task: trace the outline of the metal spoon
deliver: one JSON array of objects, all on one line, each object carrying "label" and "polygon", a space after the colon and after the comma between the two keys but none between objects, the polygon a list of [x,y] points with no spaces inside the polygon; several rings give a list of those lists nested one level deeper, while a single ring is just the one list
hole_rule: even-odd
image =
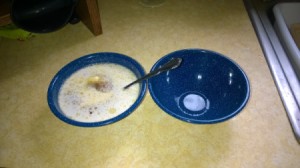
[{"label": "metal spoon", "polygon": [[177,68],[181,63],[182,62],[182,58],[174,58],[172,59],[168,62],[159,68],[154,70],[155,71],[153,71],[138,79],[127,85],[123,88],[124,90],[128,88],[134,84],[138,83],[144,80],[148,79],[161,73],[162,72]]}]

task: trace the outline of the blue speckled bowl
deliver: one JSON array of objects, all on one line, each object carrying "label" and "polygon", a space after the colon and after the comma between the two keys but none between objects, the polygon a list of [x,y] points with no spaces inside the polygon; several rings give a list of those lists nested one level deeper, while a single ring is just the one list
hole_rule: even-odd
[{"label": "blue speckled bowl", "polygon": [[172,116],[181,120],[192,123],[207,124],[222,122],[231,118],[238,114],[246,104],[249,98],[250,92],[249,82],[246,75],[240,67],[230,59],[218,53],[212,51],[196,49],[187,49],[173,52],[163,57],[153,66],[151,71],[166,63],[172,58],[179,57],[183,59],[182,63],[178,68],[156,76],[148,80],[148,86],[151,96],[160,108]]},{"label": "blue speckled bowl", "polygon": [[71,62],[65,66],[55,75],[50,84],[48,90],[48,104],[50,108],[54,115],[63,121],[69,124],[77,126],[88,127],[92,127],[101,126],[113,123],[118,121],[124,118],[134,111],[134,110],[142,101],[145,95],[146,91],[146,81],[140,83],[140,92],[138,97],[134,104],[128,109],[119,115],[114,118],[107,120],[99,122],[93,122],[89,123],[76,121],[69,118],[64,115],[61,110],[59,106],[58,100],[58,96],[60,89],[64,82],[71,74],[80,69],[87,66],[98,63],[114,63],[119,64],[128,68],[133,71],[137,78],[145,75],[145,72],[141,65],[133,59],[127,56],[121,54],[115,53],[111,53],[105,52],[107,53],[97,53],[84,56],[77,59]]}]

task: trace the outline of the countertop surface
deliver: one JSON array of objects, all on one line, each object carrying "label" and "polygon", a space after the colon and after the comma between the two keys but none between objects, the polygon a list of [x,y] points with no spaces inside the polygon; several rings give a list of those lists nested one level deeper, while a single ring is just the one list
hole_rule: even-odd
[{"label": "countertop surface", "polygon": [[[167,0],[161,7],[149,8],[140,5],[138,0],[121,1],[98,0],[104,34],[96,37],[81,23],[74,25],[69,25],[58,31],[51,33],[38,35],[26,41],[17,41],[0,38],[0,167],[24,168],[45,167],[150,167],[179,167],[206,167],[216,168],[220,167],[279,168],[295,168],[300,166],[300,145],[296,140],[254,31],[243,4],[241,0],[206,1],[192,0],[185,1],[177,0]],[[190,124],[176,119],[163,112],[154,102],[148,91],[143,102],[131,115],[116,123],[102,127],[84,128],[69,125],[56,118],[49,109],[46,96],[49,83],[58,70],[70,61],[87,54],[98,52],[118,52],[135,58],[148,71],[157,60],[168,53],[184,48],[199,48],[211,50],[221,53],[229,57],[239,64],[246,73],[250,81],[251,95],[248,103],[241,113],[235,117],[223,123],[207,125]]]}]

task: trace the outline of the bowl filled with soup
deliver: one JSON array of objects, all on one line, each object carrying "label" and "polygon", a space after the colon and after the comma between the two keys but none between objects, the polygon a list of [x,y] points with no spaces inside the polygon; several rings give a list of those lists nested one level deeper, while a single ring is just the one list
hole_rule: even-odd
[{"label": "bowl filled with soup", "polygon": [[108,52],[90,54],[82,57],[81,57],[65,65],[54,77],[50,83],[47,97],[49,106],[54,115],[66,123],[77,126],[86,127],[93,127],[107,125],[118,121],[126,117],[134,111],[142,101],[146,92],[146,80],[127,89],[123,89],[127,84],[145,75],[145,72],[142,66],[135,60],[123,54]]}]

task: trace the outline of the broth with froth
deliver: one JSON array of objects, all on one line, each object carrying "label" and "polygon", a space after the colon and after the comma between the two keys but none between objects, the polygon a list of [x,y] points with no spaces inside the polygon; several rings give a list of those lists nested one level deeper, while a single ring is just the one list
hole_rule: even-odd
[{"label": "broth with froth", "polygon": [[95,64],[84,68],[77,71],[68,78],[64,83],[59,93],[59,104],[61,109],[66,116],[74,120],[82,122],[95,122],[107,120],[117,116],[128,109],[136,100],[138,96],[140,87],[139,85],[135,85],[123,91],[123,87],[132,81],[136,80],[137,78],[134,73],[125,67],[117,64],[109,63],[104,64]]}]

